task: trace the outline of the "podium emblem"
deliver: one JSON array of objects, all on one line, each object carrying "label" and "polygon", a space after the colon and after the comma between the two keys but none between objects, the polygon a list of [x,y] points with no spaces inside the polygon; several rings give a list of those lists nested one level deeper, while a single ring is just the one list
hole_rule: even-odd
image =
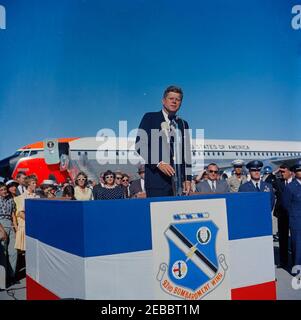
[{"label": "podium emblem", "polygon": [[162,289],[169,294],[180,298],[197,300],[201,299],[214,290],[223,282],[227,268],[225,255],[221,252],[217,252],[216,247],[216,241],[219,233],[219,229],[212,220],[194,221],[189,220],[185,222],[171,223],[164,232],[165,239],[168,243],[169,251],[169,263],[161,262],[159,269],[157,279],[160,283]]}]

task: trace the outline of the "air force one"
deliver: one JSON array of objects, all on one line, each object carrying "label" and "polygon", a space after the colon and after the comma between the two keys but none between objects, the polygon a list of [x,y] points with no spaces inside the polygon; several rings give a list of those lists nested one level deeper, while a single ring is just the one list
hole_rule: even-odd
[{"label": "air force one", "polygon": [[[74,179],[76,175],[79,171],[85,171],[88,175],[89,179],[98,181],[99,174],[109,169],[129,173],[133,179],[137,174],[137,168],[138,164],[143,162],[135,150],[135,139],[131,138],[107,138],[106,142],[100,141],[94,137],[88,137],[84,138],[71,138],[49,139],[31,144],[17,150],[15,154],[0,161],[0,176],[6,179],[13,178],[15,179],[18,172],[25,172],[26,175],[33,174],[37,175],[39,184],[46,179],[52,179],[60,183],[64,182],[68,178]],[[241,159],[247,162],[254,159],[261,160],[266,165],[270,165],[274,167],[283,163],[290,165],[294,164],[296,160],[301,159],[301,142],[297,141],[274,141],[252,140],[224,140],[206,139],[204,140],[192,140],[192,173],[197,174],[207,165],[212,162],[216,163],[226,173],[231,172],[232,167],[231,162],[236,159]],[[138,159],[138,163],[133,161],[133,159]]]}]

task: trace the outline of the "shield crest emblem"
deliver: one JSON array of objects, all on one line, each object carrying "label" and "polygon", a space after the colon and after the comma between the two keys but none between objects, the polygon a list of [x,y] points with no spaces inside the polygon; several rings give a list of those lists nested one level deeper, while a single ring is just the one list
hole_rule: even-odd
[{"label": "shield crest emblem", "polygon": [[168,271],[169,277],[175,285],[183,287],[193,291],[201,286],[215,277],[218,271],[219,267],[218,259],[216,249],[216,239],[218,232],[218,227],[211,221],[203,221],[199,222],[179,223],[170,224],[165,233],[169,246],[169,254],[170,252]]}]

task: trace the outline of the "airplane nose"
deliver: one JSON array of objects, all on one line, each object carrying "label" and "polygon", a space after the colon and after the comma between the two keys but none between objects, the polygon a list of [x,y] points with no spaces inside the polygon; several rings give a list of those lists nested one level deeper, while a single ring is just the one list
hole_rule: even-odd
[{"label": "airplane nose", "polygon": [[11,169],[9,158],[7,158],[0,161],[0,176],[6,179],[10,179],[12,174],[12,167]]}]

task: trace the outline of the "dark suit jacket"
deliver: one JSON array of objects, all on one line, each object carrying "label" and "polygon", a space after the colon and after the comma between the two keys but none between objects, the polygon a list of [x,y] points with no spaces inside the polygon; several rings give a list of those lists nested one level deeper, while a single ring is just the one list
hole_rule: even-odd
[{"label": "dark suit jacket", "polygon": [[[165,135],[162,131],[159,139],[151,135],[152,129],[158,129],[157,134],[161,129],[161,125],[165,120],[162,110],[158,112],[152,112],[144,114],[138,129],[142,129],[146,132],[147,136],[137,135],[136,142],[136,150],[142,157],[145,161],[145,189],[168,189],[172,188],[172,182],[171,178],[165,175],[157,168],[157,164],[162,161],[173,164],[172,155],[166,152],[169,148],[169,144]],[[177,120],[178,126],[182,134],[182,157],[181,172],[183,181],[187,180],[191,181],[191,175],[188,171],[191,166],[191,152],[189,143],[185,144],[187,145],[186,152],[184,150],[184,130],[189,128],[186,121]],[[159,141],[156,150],[151,150],[152,142],[155,146],[157,141]],[[145,146],[144,150],[141,149]]]},{"label": "dark suit jacket", "polygon": [[277,217],[279,217],[281,215],[288,215],[288,213],[286,209],[283,204],[283,196],[286,188],[285,183],[286,182],[282,179],[276,179],[274,186],[276,197],[277,198],[274,211],[274,215]]},{"label": "dark suit jacket", "polygon": [[139,179],[132,181],[132,182],[130,186],[130,195],[132,196],[140,192],[142,192],[141,181],[141,179]]},{"label": "dark suit jacket", "polygon": [[283,205],[287,210],[289,214],[289,225],[291,229],[297,230],[301,230],[301,185],[295,178],[285,189],[283,196]]},{"label": "dark suit jacket", "polygon": [[[226,193],[230,192],[229,186],[228,185],[226,181],[222,180],[217,180],[216,183],[216,189],[215,193]],[[199,182],[196,186],[196,191],[199,192],[209,193],[213,193],[211,188],[207,180]]]}]

